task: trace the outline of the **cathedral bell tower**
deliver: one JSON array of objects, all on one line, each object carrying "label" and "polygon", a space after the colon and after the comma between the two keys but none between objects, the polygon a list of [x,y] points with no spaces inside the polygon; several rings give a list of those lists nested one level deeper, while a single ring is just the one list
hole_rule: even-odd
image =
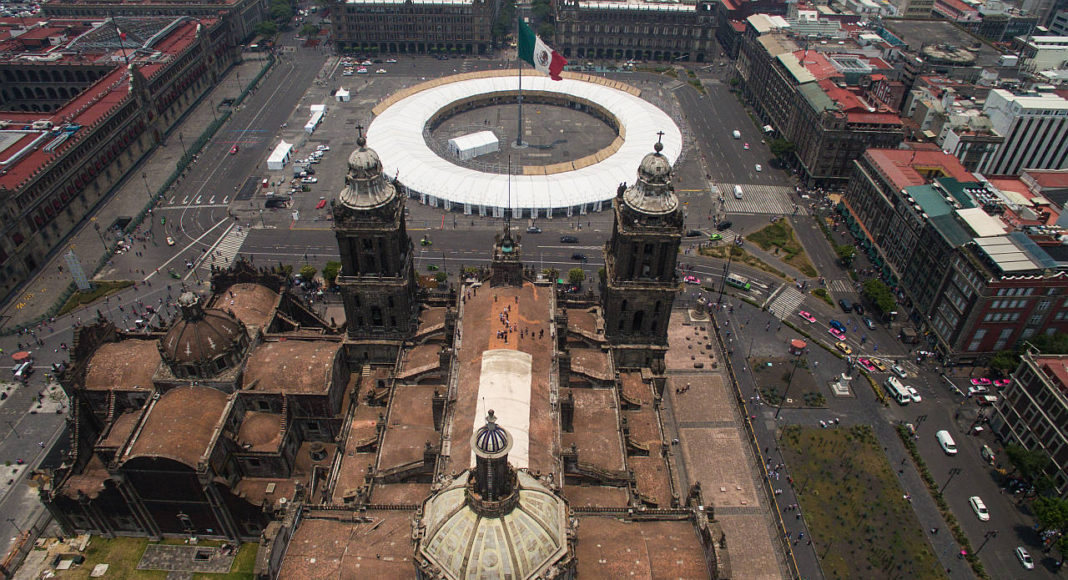
[{"label": "cathedral bell tower", "polygon": [[640,162],[636,183],[630,186],[620,185],[613,203],[615,215],[613,231],[605,250],[605,275],[601,293],[605,324],[605,335],[615,354],[616,364],[622,367],[649,367],[658,373],[663,371],[663,361],[667,346],[667,330],[673,302],[680,285],[676,272],[677,255],[684,231],[683,215],[671,181],[672,165],[662,153],[663,146],[658,140],[653,151]]},{"label": "cathedral bell tower", "polygon": [[[347,322],[347,336],[352,341],[391,343],[397,346],[417,328],[418,311],[412,244],[406,232],[403,198],[383,175],[381,162],[376,152],[366,146],[366,139],[361,132],[357,140],[358,148],[349,155],[345,187],[332,203],[335,233],[340,251],[341,269],[337,279],[343,300]],[[361,358],[388,357],[396,348],[376,349],[368,347]]]}]

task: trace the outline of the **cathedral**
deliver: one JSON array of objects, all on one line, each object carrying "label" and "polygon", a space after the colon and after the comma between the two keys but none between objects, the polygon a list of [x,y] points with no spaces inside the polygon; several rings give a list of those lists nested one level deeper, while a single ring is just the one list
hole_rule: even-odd
[{"label": "cathedral", "polygon": [[258,543],[256,578],[606,578],[623,577],[730,578],[726,537],[699,485],[684,482],[661,417],[668,320],[679,284],[675,266],[684,223],[672,183],[672,168],[658,142],[640,164],[633,185],[619,185],[599,298],[562,293],[522,262],[521,239],[507,224],[496,238],[488,271],[440,289],[422,282],[413,269],[413,244],[405,229],[404,197],[383,173],[380,159],[361,134],[349,158],[345,186],[331,204],[342,267],[336,281],[346,316],[342,323],[327,322],[290,293],[282,274],[240,262],[213,272],[210,293],[183,292],[168,326],[130,334],[102,320],[79,329],[62,383],[71,400],[69,455],[60,469],[39,476],[41,497],[66,533],[218,539]]}]

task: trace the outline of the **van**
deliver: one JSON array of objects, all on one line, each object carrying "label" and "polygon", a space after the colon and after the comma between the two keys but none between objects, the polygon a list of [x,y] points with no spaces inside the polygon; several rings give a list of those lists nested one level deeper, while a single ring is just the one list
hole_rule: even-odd
[{"label": "van", "polygon": [[735,185],[734,188],[734,197],[737,199],[742,199],[743,197],[743,191],[740,185]]},{"label": "van", "polygon": [[732,134],[734,139],[739,139],[741,138],[741,134],[739,130],[734,130]]},{"label": "van", "polygon": [[936,433],[936,438],[940,446],[947,455],[957,455],[957,448],[953,439],[947,430],[941,430]]},{"label": "van", "polygon": [[12,369],[15,381],[26,381],[33,372],[32,362],[28,361],[15,365]]}]

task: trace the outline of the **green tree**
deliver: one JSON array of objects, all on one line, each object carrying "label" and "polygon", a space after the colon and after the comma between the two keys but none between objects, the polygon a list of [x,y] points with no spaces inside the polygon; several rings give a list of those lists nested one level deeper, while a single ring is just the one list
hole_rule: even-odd
[{"label": "green tree", "polygon": [[862,295],[877,307],[884,315],[897,309],[897,304],[893,294],[887,285],[880,280],[876,279],[869,279],[864,282],[862,288]]},{"label": "green tree", "polygon": [[302,266],[299,272],[302,279],[306,281],[310,281],[314,279],[317,270],[313,265],[308,264],[303,266]]},{"label": "green tree", "polygon": [[1028,340],[1035,348],[1045,354],[1068,354],[1068,334],[1062,333],[1057,333],[1052,335],[1041,334],[1035,336]]},{"label": "green tree", "polygon": [[1060,552],[1062,559],[1068,558],[1068,534],[1064,534],[1056,541],[1055,545],[1056,549]]},{"label": "green tree", "polygon": [[542,274],[553,281],[555,283],[559,276],[559,270],[555,268],[546,268],[542,270]]},{"label": "green tree", "polygon": [[543,22],[538,28],[537,32],[538,36],[545,40],[549,42],[553,42],[555,35],[555,26],[551,23],[547,22]]},{"label": "green tree", "polygon": [[581,268],[572,268],[568,274],[568,279],[571,285],[576,285],[580,284],[585,280],[586,276],[584,272]]},{"label": "green tree", "polygon": [[1045,530],[1058,529],[1064,529],[1068,524],[1068,500],[1055,497],[1039,497],[1032,503],[1032,509],[1041,528]]},{"label": "green tree", "polygon": [[847,245],[836,245],[835,250],[838,257],[843,266],[848,267],[851,265],[856,253],[856,250],[854,246],[846,244]]},{"label": "green tree", "polygon": [[771,152],[776,158],[783,159],[796,151],[796,144],[788,140],[781,138],[775,138],[770,141],[769,146]]},{"label": "green tree", "polygon": [[300,31],[301,36],[310,37],[317,35],[320,29],[319,26],[312,24],[308,23],[303,25]]},{"label": "green tree", "polygon": [[1019,365],[1019,356],[1013,351],[1004,350],[996,353],[990,360],[988,364],[990,368],[1003,374],[1009,373],[1016,369]]},{"label": "green tree", "polygon": [[341,268],[341,263],[338,261],[328,261],[322,270],[323,277],[328,286],[332,287],[336,285],[336,280]]},{"label": "green tree", "polygon": [[515,31],[517,26],[515,10],[515,0],[504,0],[501,4],[498,11],[498,15],[491,28],[491,33],[495,42],[500,43]]},{"label": "green tree", "polygon": [[1014,467],[1017,472],[1027,481],[1032,482],[1050,465],[1052,459],[1041,449],[1031,450],[1017,444],[1011,443],[1005,446],[1005,453],[1009,461]]},{"label": "green tree", "polygon": [[265,21],[260,22],[256,27],[256,33],[262,36],[268,37],[272,37],[278,33],[278,27],[276,23],[272,21]]},{"label": "green tree", "polygon": [[279,1],[276,0],[270,4],[269,10],[272,19],[280,23],[286,23],[292,18],[293,14],[292,9],[289,3],[283,0]]},{"label": "green tree", "polygon": [[435,274],[435,278],[436,282],[440,285],[444,285],[448,280],[448,276],[444,271],[440,271]]}]

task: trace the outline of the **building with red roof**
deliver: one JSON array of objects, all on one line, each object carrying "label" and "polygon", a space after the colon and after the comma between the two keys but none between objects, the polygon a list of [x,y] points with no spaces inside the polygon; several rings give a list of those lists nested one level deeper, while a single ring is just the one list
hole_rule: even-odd
[{"label": "building with red roof", "polygon": [[10,296],[67,237],[110,191],[239,57],[237,49],[225,39],[222,20],[181,17],[98,20],[43,19],[0,23],[0,28],[7,32],[0,41],[0,86],[3,105],[0,115],[0,209],[7,218],[0,225],[0,300]]},{"label": "building with red roof", "polygon": [[786,161],[795,167],[809,186],[842,182],[848,178],[852,162],[870,147],[888,148],[895,146],[904,139],[904,124],[896,112],[906,89],[897,77],[898,72],[880,58],[867,54],[866,50],[854,43],[829,45],[821,49],[781,28],[770,28],[762,33],[754,27],[754,32],[744,37],[737,65],[743,94],[766,126],[766,131],[795,144],[794,156]]}]

